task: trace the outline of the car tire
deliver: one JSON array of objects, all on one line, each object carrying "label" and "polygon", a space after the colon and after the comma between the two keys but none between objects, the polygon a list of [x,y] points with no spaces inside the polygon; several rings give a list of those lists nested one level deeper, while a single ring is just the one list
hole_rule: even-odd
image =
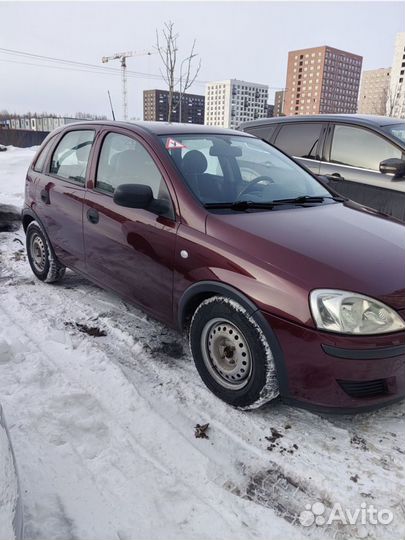
[{"label": "car tire", "polygon": [[26,246],[28,258],[31,268],[36,277],[43,282],[50,283],[61,280],[65,276],[66,267],[59,262],[47,237],[39,223],[33,220],[28,226],[26,232]]},{"label": "car tire", "polygon": [[279,390],[273,353],[262,329],[249,313],[239,304],[233,300],[220,296],[213,296],[203,301],[196,310],[191,321],[189,332],[189,339],[192,355],[197,369],[204,383],[215,395],[230,405],[244,409],[256,409],[279,395]]}]

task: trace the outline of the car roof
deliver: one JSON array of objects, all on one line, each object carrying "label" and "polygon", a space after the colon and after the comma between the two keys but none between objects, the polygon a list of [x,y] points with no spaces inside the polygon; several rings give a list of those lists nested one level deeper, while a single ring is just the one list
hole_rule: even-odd
[{"label": "car roof", "polygon": [[[196,134],[215,134],[232,135],[239,136],[243,134],[240,131],[224,128],[199,124],[183,123],[175,123],[152,121],[131,121],[127,122],[121,121],[107,121],[80,121],[65,125],[64,128],[75,127],[107,126],[124,128],[136,131],[141,130],[155,135]],[[245,136],[250,134],[243,133]]]},{"label": "car roof", "polygon": [[320,114],[318,115],[304,115],[284,116],[268,118],[263,118],[242,123],[239,127],[242,131],[245,127],[254,126],[267,125],[275,123],[305,122],[334,121],[339,120],[348,123],[359,125],[379,127],[396,123],[401,124],[405,120],[384,116],[353,114]]}]

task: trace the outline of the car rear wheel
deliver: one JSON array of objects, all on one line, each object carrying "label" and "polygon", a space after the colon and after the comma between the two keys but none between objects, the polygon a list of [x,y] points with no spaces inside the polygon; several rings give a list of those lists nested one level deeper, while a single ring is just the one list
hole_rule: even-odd
[{"label": "car rear wheel", "polygon": [[32,221],[28,226],[26,233],[26,246],[28,258],[31,268],[36,277],[42,281],[49,283],[58,281],[63,278],[66,268],[58,260],[55,255],[52,247],[47,237],[38,222]]},{"label": "car rear wheel", "polygon": [[228,298],[218,296],[214,296],[202,302],[196,310],[192,319],[189,332],[190,346],[196,367],[202,379],[206,385],[217,397],[234,406],[246,409],[256,408],[278,396],[279,392],[273,353],[262,329],[240,304]]}]

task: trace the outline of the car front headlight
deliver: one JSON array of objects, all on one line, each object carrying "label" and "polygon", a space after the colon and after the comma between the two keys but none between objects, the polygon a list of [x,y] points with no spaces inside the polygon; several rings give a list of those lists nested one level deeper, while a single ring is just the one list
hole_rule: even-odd
[{"label": "car front headlight", "polygon": [[328,331],[346,334],[363,335],[381,334],[399,331],[405,328],[405,321],[392,309],[379,301],[372,298],[355,293],[337,290],[319,289],[311,292],[310,297],[310,306],[317,328]]}]

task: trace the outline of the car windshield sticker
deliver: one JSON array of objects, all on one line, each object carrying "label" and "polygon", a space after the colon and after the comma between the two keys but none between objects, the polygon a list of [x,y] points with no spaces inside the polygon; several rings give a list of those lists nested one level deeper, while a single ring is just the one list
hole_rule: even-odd
[{"label": "car windshield sticker", "polygon": [[166,149],[170,150],[177,149],[181,149],[186,148],[186,146],[172,138],[168,138],[166,142]]}]

